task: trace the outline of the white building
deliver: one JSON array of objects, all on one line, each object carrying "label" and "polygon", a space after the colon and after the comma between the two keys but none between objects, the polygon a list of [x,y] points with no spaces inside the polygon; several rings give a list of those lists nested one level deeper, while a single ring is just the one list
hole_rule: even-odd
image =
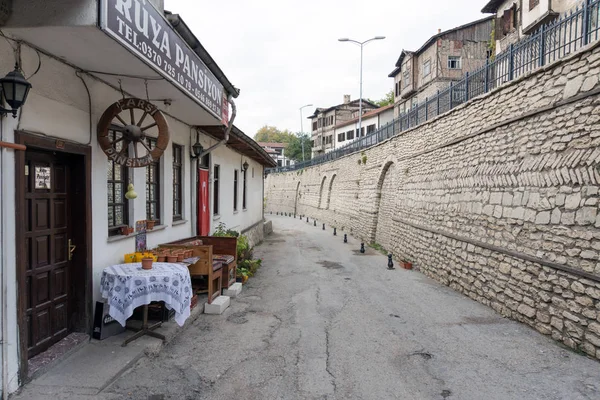
[{"label": "white building", "polygon": [[294,160],[289,158],[286,154],[287,143],[261,142],[257,142],[276,162],[278,167],[287,166],[292,166],[296,163]]},{"label": "white building", "polygon": [[[263,168],[277,165],[262,148],[234,127],[226,139],[226,125],[236,110],[228,105],[239,93],[178,15],[163,13],[161,1],[137,2],[115,0],[51,1],[41,0],[13,1],[12,13],[0,15],[0,27],[7,38],[0,40],[0,77],[13,70],[15,62],[33,87],[15,119],[8,115],[0,117],[0,311],[2,330],[2,381],[4,394],[15,391],[28,375],[28,360],[72,332],[90,333],[93,305],[100,300],[100,279],[103,268],[122,262],[123,254],[135,251],[135,235],[121,235],[121,226],[135,226],[137,220],[155,219],[157,226],[147,234],[148,247],[201,233],[209,234],[219,222],[249,235],[254,242],[260,239],[263,228]],[[119,155],[115,154],[126,140],[135,139],[128,126],[140,125],[151,138],[130,146]],[[198,140],[208,155],[192,159],[192,146]],[[128,183],[134,184],[138,197],[133,201],[124,198]],[[119,117],[100,119],[105,112],[124,108]],[[149,164],[135,169],[121,165],[126,163]],[[99,141],[116,140],[103,151]],[[26,150],[14,150],[15,144],[26,146]],[[150,146],[152,157],[148,158],[145,146]]]},{"label": "white building", "polygon": [[[394,118],[394,104],[389,105],[370,111],[362,115],[361,129],[364,133],[366,129],[366,135],[376,131],[381,127],[392,121]],[[360,137],[359,132],[359,120],[357,115],[353,119],[339,124],[334,127],[334,132],[333,136],[335,140],[334,147],[325,151],[327,152],[331,151],[351,143]]]}]

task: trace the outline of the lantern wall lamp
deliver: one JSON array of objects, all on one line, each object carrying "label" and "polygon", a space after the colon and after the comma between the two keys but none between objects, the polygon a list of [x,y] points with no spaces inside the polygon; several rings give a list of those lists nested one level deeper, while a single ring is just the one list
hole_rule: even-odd
[{"label": "lantern wall lamp", "polygon": [[204,148],[200,142],[199,137],[199,133],[197,130],[196,141],[192,146],[191,149],[192,151],[191,158],[194,159],[198,158],[202,153],[204,150]]},{"label": "lantern wall lamp", "polygon": [[248,165],[247,161],[245,161],[242,166],[242,169],[244,172],[248,170],[249,164]]},{"label": "lantern wall lamp", "polygon": [[0,79],[0,102],[3,96],[6,102],[12,109],[5,109],[0,104],[0,115],[4,115],[10,113],[16,118],[18,109],[25,103],[28,93],[32,86],[24,77],[20,71],[18,65],[15,65],[15,69],[7,74],[4,78]]}]

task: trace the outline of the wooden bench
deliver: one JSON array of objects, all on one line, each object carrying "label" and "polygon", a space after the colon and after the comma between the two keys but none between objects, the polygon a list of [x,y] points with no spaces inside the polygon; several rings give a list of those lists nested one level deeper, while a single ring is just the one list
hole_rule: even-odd
[{"label": "wooden bench", "polygon": [[179,240],[179,241],[162,244],[158,247],[163,248],[178,248],[191,249],[193,253],[192,257],[199,257],[199,260],[195,263],[188,266],[191,277],[206,276],[208,283],[208,303],[211,304],[214,299],[221,295],[222,285],[222,271],[223,264],[219,262],[215,263],[213,261],[213,246],[210,245],[188,244],[192,241],[189,239]]}]

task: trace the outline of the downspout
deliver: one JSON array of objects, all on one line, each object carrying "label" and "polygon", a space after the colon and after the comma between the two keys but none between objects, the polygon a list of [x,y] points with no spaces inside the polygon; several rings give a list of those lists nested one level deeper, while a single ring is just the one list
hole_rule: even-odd
[{"label": "downspout", "polygon": [[[0,287],[2,291],[1,298],[2,311],[1,315],[2,333],[1,343],[2,365],[2,400],[8,400],[8,373],[7,350],[7,288],[5,272],[5,252],[6,250],[4,244],[4,203],[5,193],[0,198],[0,245],[3,249],[0,259]],[[3,176],[2,169],[4,158],[4,149],[0,146],[0,187],[3,187]],[[0,118],[0,140],[3,140],[3,127],[4,119]]]},{"label": "downspout", "polygon": [[230,132],[231,132],[236,115],[236,106],[233,100],[233,96],[229,95],[228,100],[232,107],[232,115],[230,119],[223,139],[214,145],[203,151],[198,158],[199,159],[208,154],[212,151],[228,142]]}]

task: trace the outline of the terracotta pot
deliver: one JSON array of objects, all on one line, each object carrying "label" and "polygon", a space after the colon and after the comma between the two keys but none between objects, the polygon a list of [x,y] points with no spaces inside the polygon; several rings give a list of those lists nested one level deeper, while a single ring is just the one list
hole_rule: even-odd
[{"label": "terracotta pot", "polygon": [[152,269],[153,259],[151,258],[143,258],[142,261],[142,269],[147,270],[148,270]]},{"label": "terracotta pot", "polygon": [[167,262],[172,263],[177,262],[177,256],[175,255],[170,255],[166,257]]},{"label": "terracotta pot", "polygon": [[132,227],[124,226],[125,227],[121,227],[121,234],[124,235],[128,235],[134,232]]},{"label": "terracotta pot", "polygon": [[412,268],[412,262],[404,261],[403,262],[403,268],[409,270],[413,269]]},{"label": "terracotta pot", "polygon": [[166,260],[166,256],[164,255],[158,255],[157,260],[157,262],[165,262]]},{"label": "terracotta pot", "polygon": [[193,255],[193,251],[191,250],[189,250],[185,253],[187,253],[186,256],[186,258],[191,258]]},{"label": "terracotta pot", "polygon": [[184,261],[185,257],[185,254],[182,252],[181,252],[177,254],[177,261],[180,262]]},{"label": "terracotta pot", "polygon": [[153,230],[153,229],[155,225],[155,221],[153,220],[146,220],[146,229],[149,230]]}]

